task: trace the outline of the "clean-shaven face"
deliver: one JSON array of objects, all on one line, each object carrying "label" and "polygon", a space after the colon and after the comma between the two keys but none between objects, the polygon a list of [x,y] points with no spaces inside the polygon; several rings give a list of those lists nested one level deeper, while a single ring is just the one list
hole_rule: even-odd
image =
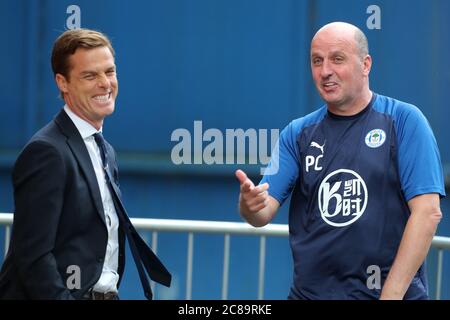
[{"label": "clean-shaven face", "polygon": [[364,61],[358,53],[354,33],[352,30],[342,30],[331,28],[319,31],[315,36],[311,44],[311,63],[312,75],[316,86],[319,93],[329,106],[337,108],[352,104],[361,94],[366,83],[366,79],[367,75],[364,70]]},{"label": "clean-shaven face", "polygon": [[98,48],[88,49],[80,48],[71,56],[69,61],[71,68],[67,79],[61,75],[57,75],[57,80],[58,86],[63,93],[65,101],[74,113],[91,124],[98,129],[102,126],[104,118],[114,112],[115,104],[115,99],[118,93],[118,83],[116,75],[116,69],[113,55],[107,47],[96,47]]}]

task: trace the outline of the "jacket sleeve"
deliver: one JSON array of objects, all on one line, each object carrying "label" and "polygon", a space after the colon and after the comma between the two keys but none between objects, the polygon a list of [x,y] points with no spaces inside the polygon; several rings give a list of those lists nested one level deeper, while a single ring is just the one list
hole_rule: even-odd
[{"label": "jacket sleeve", "polygon": [[14,263],[18,269],[18,274],[28,294],[31,299],[73,299],[60,274],[53,252],[61,213],[63,206],[66,171],[62,155],[55,147],[46,142],[34,141],[27,145],[18,158],[14,167],[13,176],[15,211],[12,238]]}]

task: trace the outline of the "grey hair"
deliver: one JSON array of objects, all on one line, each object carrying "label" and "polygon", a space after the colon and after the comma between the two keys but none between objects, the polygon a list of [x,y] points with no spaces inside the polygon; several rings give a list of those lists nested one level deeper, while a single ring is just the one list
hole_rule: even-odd
[{"label": "grey hair", "polygon": [[355,27],[355,37],[356,47],[359,55],[363,60],[369,53],[369,47],[367,38],[365,35],[359,28]]}]

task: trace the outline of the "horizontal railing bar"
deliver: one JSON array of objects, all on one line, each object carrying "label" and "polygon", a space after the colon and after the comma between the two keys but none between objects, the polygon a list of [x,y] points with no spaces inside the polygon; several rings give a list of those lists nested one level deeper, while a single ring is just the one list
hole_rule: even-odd
[{"label": "horizontal railing bar", "polygon": [[179,232],[213,233],[221,234],[225,233],[234,234],[257,235],[286,236],[288,235],[288,226],[281,224],[270,224],[264,227],[256,228],[246,223],[242,222],[209,221],[197,220],[167,219],[154,219],[132,218],[131,220],[137,229]]},{"label": "horizontal railing bar", "polygon": [[[187,232],[222,234],[226,233],[230,234],[275,236],[287,237],[289,233],[288,225],[284,224],[270,224],[260,228],[256,228],[244,222],[209,221],[199,220],[167,219],[133,218],[131,218],[133,225],[138,229],[154,231]],[[434,248],[445,249],[450,249],[450,237],[436,236],[432,240],[432,245]],[[11,225],[13,221],[13,214],[9,213],[0,213],[0,224],[7,225]]]},{"label": "horizontal railing bar", "polygon": [[[155,231],[182,232],[211,233],[220,234],[227,233],[232,234],[253,235],[288,236],[288,226],[283,224],[270,224],[260,228],[256,228],[244,222],[209,221],[197,220],[171,219],[132,218],[131,219],[133,225],[138,229],[142,230]],[[0,224],[12,224],[13,220],[13,214],[10,213],[6,214],[0,213]]]},{"label": "horizontal railing bar", "polygon": [[13,214],[11,213],[0,213],[0,224],[5,225],[11,225],[13,221]]},{"label": "horizontal railing bar", "polygon": [[450,249],[450,237],[436,236],[435,235],[432,241],[432,245],[434,248],[445,249]]}]

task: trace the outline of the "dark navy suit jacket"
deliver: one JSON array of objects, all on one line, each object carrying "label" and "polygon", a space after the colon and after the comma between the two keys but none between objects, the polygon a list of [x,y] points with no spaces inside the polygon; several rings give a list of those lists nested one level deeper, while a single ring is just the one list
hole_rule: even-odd
[{"label": "dark navy suit jacket", "polygon": [[[54,120],[34,135],[20,154],[14,166],[13,175],[15,210],[12,237],[8,253],[0,273],[0,299],[80,299],[98,280],[101,274],[106,250],[108,236],[101,197],[93,166],[84,142],[76,127],[65,112],[61,110]],[[119,230],[119,265],[118,272],[121,280],[125,262],[124,248],[125,238],[123,232]],[[118,172],[115,157],[109,158],[114,184],[118,185]],[[79,267],[80,283],[79,289],[73,280],[74,266]],[[111,146],[107,145],[108,153],[115,155]]]}]

